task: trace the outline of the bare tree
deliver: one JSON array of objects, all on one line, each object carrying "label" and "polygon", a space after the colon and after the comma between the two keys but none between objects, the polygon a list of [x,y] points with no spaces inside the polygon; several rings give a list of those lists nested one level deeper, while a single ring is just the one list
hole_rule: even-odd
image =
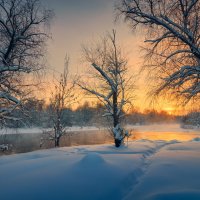
[{"label": "bare tree", "polygon": [[75,101],[77,98],[74,91],[75,85],[74,81],[70,81],[69,72],[69,58],[67,55],[66,57],[64,69],[60,76],[59,80],[56,81],[55,86],[50,99],[49,114],[49,119],[52,121],[53,125],[53,132],[49,132],[49,134],[45,133],[47,136],[47,138],[43,137],[41,142],[41,146],[46,139],[51,140],[55,142],[55,147],[59,147],[60,145],[60,139],[65,133],[66,135],[66,129],[63,125],[63,115],[64,109],[65,109],[75,103]]},{"label": "bare tree", "polygon": [[146,32],[146,44],[145,48],[146,52],[146,60],[145,67],[147,67],[152,76],[156,78],[156,88],[153,93],[157,95],[162,94],[168,90],[172,94],[176,94],[174,95],[183,98],[185,104],[192,98],[199,99],[200,85],[199,79],[200,75],[200,1],[198,0],[121,0],[121,2],[117,7],[119,12],[124,16],[126,21],[135,29],[139,26]]},{"label": "bare tree", "polygon": [[101,41],[90,48],[86,47],[87,46],[83,47],[83,51],[86,61],[90,63],[93,70],[92,76],[94,80],[91,85],[84,83],[78,83],[79,86],[88,93],[94,96],[104,104],[106,108],[106,112],[103,116],[111,117],[113,121],[112,131],[114,138],[116,147],[119,147],[122,143],[125,137],[128,133],[121,127],[121,122],[123,117],[125,113],[125,108],[127,104],[131,104],[131,100],[132,95],[130,90],[134,89],[133,88],[133,84],[131,84],[131,79],[127,75],[127,59],[123,55],[122,51],[120,47],[116,41],[116,31],[113,30],[112,34],[108,34],[105,38],[101,39]]},{"label": "bare tree", "polygon": [[29,73],[37,72],[43,68],[41,64],[41,58],[43,58],[45,47],[46,40],[48,39],[49,35],[46,27],[47,27],[52,16],[52,11],[45,9],[41,4],[39,0],[0,0],[0,119],[1,123],[4,119],[8,119],[12,118],[10,115],[14,109],[16,109],[21,103],[20,97],[24,95],[25,91],[25,87],[31,85],[30,83],[25,81],[24,79]]}]

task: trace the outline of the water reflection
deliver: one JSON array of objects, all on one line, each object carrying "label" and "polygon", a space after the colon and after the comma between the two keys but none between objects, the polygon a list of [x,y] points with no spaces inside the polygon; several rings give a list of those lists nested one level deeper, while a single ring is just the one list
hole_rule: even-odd
[{"label": "water reflection", "polygon": [[[127,126],[127,130],[128,128],[132,134],[129,140],[139,140],[143,139],[154,140],[162,140],[169,141],[174,140],[183,141],[187,141],[200,137],[200,130],[190,129],[185,129],[181,128],[179,124],[153,124],[155,125],[141,126]],[[68,146],[90,145],[101,144],[107,144],[109,143],[113,145],[113,138],[108,131],[104,129],[95,129],[93,130],[88,130],[70,131],[70,134],[66,134],[65,136],[61,138],[61,142],[60,143],[61,147]],[[0,143],[8,144],[12,144],[12,148],[10,152],[0,152],[0,156],[5,153],[11,154],[9,153],[19,153],[32,151],[36,150],[41,149],[40,144],[40,140],[43,135],[34,133],[35,134],[10,134],[0,137]],[[47,141],[42,148],[43,149],[54,148],[54,141]]]},{"label": "water reflection", "polygon": [[199,134],[188,132],[190,133],[176,132],[178,133],[168,132],[139,132],[133,131],[132,134],[133,135],[129,138],[132,140],[138,140],[142,139],[155,140],[160,140],[169,141],[173,140],[184,141],[188,141],[198,137],[200,137],[200,135]]},{"label": "water reflection", "polygon": [[141,126],[136,126],[128,127],[131,131],[132,134],[130,138],[132,140],[148,139],[149,140],[160,140],[169,141],[173,140],[184,141],[188,141],[198,137],[200,137],[200,135],[199,130],[195,129],[185,129],[181,128],[180,124],[155,124],[157,125]]},{"label": "water reflection", "polygon": [[[139,140],[143,139],[154,140],[160,140],[169,141],[173,140],[184,141],[188,141],[198,137],[200,137],[200,133],[199,130],[191,129],[185,129],[181,128],[180,124],[152,124],[154,125],[136,126],[132,126],[130,125],[126,127],[129,131],[131,134],[129,140]],[[89,130],[91,131],[86,131],[76,132],[76,134],[72,134],[69,145],[78,145],[97,144],[110,143],[114,141],[112,137],[108,132],[107,130]],[[66,138],[65,143],[66,145],[69,141],[69,138]]]}]

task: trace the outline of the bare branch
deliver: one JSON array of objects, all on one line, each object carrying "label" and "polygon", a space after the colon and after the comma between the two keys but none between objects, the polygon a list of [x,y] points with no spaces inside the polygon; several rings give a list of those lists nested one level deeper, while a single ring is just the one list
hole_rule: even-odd
[{"label": "bare branch", "polygon": [[187,99],[191,99],[193,97],[198,97],[200,84],[199,77],[200,73],[198,69],[200,65],[200,50],[199,46],[200,32],[200,1],[196,0],[174,0],[170,1],[162,0],[157,1],[149,0],[121,0],[117,8],[118,11],[131,26],[135,29],[139,26],[141,26],[146,34],[146,45],[144,49],[146,53],[144,67],[149,71],[150,77],[154,77],[156,88],[153,88],[154,94],[163,94],[167,91]]},{"label": "bare branch", "polygon": [[[7,98],[5,104],[5,99],[1,94],[0,100],[0,104],[5,107],[2,109],[4,110],[8,109],[9,111],[13,110],[13,103],[19,106],[19,101],[20,97],[26,93],[26,88],[32,84],[25,84],[25,77],[30,73],[38,73],[43,67],[41,62],[44,56],[45,50],[45,45],[49,35],[45,28],[52,16],[52,11],[46,9],[41,5],[40,0],[0,0],[0,69],[0,93],[13,98]],[[0,113],[2,117],[6,113]]]}]

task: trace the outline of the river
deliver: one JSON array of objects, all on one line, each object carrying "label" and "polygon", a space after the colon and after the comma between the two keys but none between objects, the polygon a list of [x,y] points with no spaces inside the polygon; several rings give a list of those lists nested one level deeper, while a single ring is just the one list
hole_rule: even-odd
[{"label": "river", "polygon": [[[131,134],[128,140],[160,140],[169,141],[173,140],[184,141],[188,141],[192,140],[196,138],[200,138],[200,129],[184,129],[178,124],[155,124],[151,125],[144,125],[140,126],[133,125],[129,125],[125,128],[127,128]],[[32,151],[41,149],[52,148],[54,147],[54,141],[46,141],[41,148],[40,143],[42,135],[42,129],[34,128],[33,129],[29,128],[30,129],[13,129],[1,130],[0,137],[0,144],[7,144],[11,146],[10,151],[8,154],[13,153],[20,153]],[[68,146],[91,145],[98,144],[113,143],[113,139],[111,135],[108,130],[104,128],[90,127],[72,127],[67,129],[67,134],[61,138],[60,146]],[[7,153],[6,151],[2,154]],[[2,153],[0,151],[0,156]]]}]

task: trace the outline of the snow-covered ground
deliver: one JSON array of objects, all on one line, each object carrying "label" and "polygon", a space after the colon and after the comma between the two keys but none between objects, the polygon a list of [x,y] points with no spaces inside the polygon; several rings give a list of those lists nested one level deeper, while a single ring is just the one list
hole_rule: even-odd
[{"label": "snow-covered ground", "polygon": [[101,145],[89,146],[69,147],[39,151],[23,154],[0,157],[0,199],[12,200],[16,199],[25,200],[126,200],[200,200],[200,138],[196,139],[188,142],[168,141],[158,141],[142,140],[131,142],[129,144],[118,149],[111,145]]}]

